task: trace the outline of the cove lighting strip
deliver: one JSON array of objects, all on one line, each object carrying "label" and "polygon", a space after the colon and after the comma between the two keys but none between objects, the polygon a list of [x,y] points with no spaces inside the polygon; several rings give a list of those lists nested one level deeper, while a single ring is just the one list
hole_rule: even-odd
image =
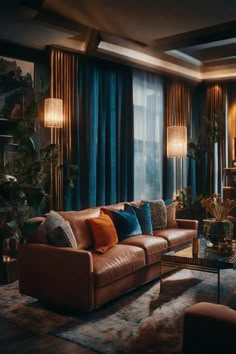
[{"label": "cove lighting strip", "polygon": [[170,71],[174,73],[183,75],[195,80],[201,81],[202,80],[213,79],[228,78],[236,77],[236,68],[232,69],[217,70],[206,72],[201,72],[199,66],[199,70],[195,70],[191,69],[175,64],[169,62],[140,52],[117,45],[102,41],[98,44],[98,51],[106,53],[119,57],[123,57],[129,60],[134,61],[156,68],[163,69],[170,72]]}]

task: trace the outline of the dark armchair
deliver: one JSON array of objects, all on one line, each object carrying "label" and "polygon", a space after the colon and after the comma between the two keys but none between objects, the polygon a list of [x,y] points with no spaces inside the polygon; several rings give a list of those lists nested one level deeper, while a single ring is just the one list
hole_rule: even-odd
[{"label": "dark armchair", "polygon": [[224,305],[203,302],[194,305],[187,309],[184,316],[183,354],[236,354],[236,311],[235,311]]}]

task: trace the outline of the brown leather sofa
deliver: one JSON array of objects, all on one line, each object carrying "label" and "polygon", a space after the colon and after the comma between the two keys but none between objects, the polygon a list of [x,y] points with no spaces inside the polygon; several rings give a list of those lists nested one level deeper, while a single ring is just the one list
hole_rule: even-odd
[{"label": "brown leather sofa", "polygon": [[[19,246],[18,255],[19,288],[21,293],[34,297],[43,302],[83,311],[89,311],[159,276],[160,272],[160,261],[162,253],[172,249],[178,248],[190,243],[197,234],[198,222],[194,220],[177,220],[177,227],[154,231],[154,235],[140,235],[131,237],[115,245],[103,254],[97,254],[92,249],[92,236],[86,219],[99,216],[101,207],[97,207],[80,211],[60,212],[64,219],[69,221],[77,241],[78,249],[51,246],[47,244],[24,243]],[[119,203],[111,207],[118,210],[124,208],[124,203]]]},{"label": "brown leather sofa", "polygon": [[184,320],[183,354],[235,354],[236,352],[235,346],[236,326],[236,311],[224,305],[203,302],[194,305],[187,309],[185,313]]}]

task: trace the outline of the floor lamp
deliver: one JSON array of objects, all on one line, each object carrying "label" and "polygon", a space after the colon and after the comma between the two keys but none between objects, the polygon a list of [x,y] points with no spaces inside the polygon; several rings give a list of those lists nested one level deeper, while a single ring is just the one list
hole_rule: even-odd
[{"label": "floor lamp", "polygon": [[167,128],[167,157],[170,158],[175,158],[175,164],[176,180],[175,185],[176,189],[175,194],[176,192],[175,198],[178,194],[178,158],[181,158],[181,188],[183,191],[183,159],[187,154],[187,128],[184,126],[170,126],[168,127]]},{"label": "floor lamp", "polygon": [[[57,144],[54,132],[55,133],[54,129],[62,128],[63,126],[64,115],[63,114],[63,101],[62,99],[54,98],[46,98],[44,102],[44,127],[47,127],[51,129],[51,135],[50,140],[51,144]],[[53,177],[53,169],[51,166],[51,187],[50,185],[51,191],[52,191],[58,176],[55,171],[55,175]],[[61,165],[61,161],[60,154],[58,154],[59,158],[59,162],[58,160],[59,165]],[[51,200],[51,206],[49,207],[54,208],[54,204]],[[55,137],[55,142],[54,140]]]},{"label": "floor lamp", "polygon": [[62,99],[54,98],[46,98],[44,102],[44,127],[57,128],[62,128],[63,124],[63,101]]}]

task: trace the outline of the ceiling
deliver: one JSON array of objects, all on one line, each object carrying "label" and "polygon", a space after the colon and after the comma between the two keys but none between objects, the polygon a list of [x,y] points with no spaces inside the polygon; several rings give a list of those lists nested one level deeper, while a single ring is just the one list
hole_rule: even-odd
[{"label": "ceiling", "polygon": [[65,0],[0,0],[0,39],[9,43],[14,43],[41,50],[47,46],[53,45],[71,50],[98,56],[112,56],[117,60],[132,62],[136,65],[148,67],[158,71],[166,71],[184,76],[194,80],[227,79],[236,77],[236,0],[230,0],[177,0]]}]

